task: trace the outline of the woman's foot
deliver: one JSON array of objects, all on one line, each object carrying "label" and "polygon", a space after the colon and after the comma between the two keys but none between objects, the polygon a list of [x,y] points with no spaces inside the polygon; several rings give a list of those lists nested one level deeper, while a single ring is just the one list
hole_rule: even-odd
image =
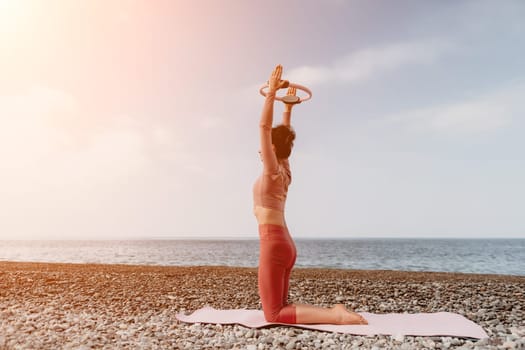
[{"label": "woman's foot", "polygon": [[332,309],[335,314],[336,314],[337,324],[348,325],[367,325],[368,323],[362,316],[354,312],[348,311],[343,304],[336,304]]}]

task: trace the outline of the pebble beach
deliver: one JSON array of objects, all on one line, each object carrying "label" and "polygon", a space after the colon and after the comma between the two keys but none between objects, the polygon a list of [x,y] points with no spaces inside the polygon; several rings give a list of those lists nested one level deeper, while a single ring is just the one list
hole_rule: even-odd
[{"label": "pebble beach", "polygon": [[257,270],[253,268],[215,267],[190,267],[0,262],[0,349],[289,349],[525,349],[525,277],[519,276],[421,272],[341,270],[331,269],[294,269],[290,284],[290,301],[325,306],[341,303],[354,310],[378,313],[405,312],[456,312],[481,325],[490,336],[481,340],[450,337],[417,337],[405,335],[360,336],[307,330],[289,327],[274,327],[262,329],[250,329],[239,325],[187,324],[179,322],[174,316],[180,312],[188,313],[207,305],[216,308],[260,308],[257,286]]}]

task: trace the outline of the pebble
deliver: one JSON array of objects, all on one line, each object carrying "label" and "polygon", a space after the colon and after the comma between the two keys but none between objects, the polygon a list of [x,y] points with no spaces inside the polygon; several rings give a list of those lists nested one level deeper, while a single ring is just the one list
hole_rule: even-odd
[{"label": "pebble", "polygon": [[511,341],[506,341],[502,344],[502,348],[505,349],[516,349],[516,343]]},{"label": "pebble", "polygon": [[286,346],[285,348],[288,350],[291,350],[295,348],[296,342],[294,341],[290,341]]},{"label": "pebble", "polygon": [[392,337],[395,341],[403,343],[401,342],[403,342],[405,337],[403,336],[405,335],[399,334],[393,336]]}]

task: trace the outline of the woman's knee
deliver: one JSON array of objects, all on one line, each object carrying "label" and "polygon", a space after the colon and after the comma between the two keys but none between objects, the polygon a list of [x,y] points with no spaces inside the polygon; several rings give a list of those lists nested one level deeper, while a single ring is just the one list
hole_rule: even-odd
[{"label": "woman's knee", "polygon": [[281,310],[272,310],[267,308],[263,308],[264,317],[267,322],[277,322],[279,318],[279,311]]},{"label": "woman's knee", "polygon": [[295,305],[290,304],[278,309],[273,309],[263,308],[264,315],[266,322],[275,322],[292,324],[296,324],[296,318]]}]

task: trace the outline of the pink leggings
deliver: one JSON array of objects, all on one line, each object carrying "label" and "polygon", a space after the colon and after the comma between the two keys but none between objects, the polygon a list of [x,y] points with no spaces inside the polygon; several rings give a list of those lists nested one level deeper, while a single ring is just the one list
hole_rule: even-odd
[{"label": "pink leggings", "polygon": [[260,253],[258,273],[258,281],[259,291],[265,318],[269,322],[276,322],[292,324],[296,324],[296,317],[295,306],[288,303],[288,291],[290,274],[296,259],[296,247],[286,227],[269,224],[259,225],[260,247]]}]

